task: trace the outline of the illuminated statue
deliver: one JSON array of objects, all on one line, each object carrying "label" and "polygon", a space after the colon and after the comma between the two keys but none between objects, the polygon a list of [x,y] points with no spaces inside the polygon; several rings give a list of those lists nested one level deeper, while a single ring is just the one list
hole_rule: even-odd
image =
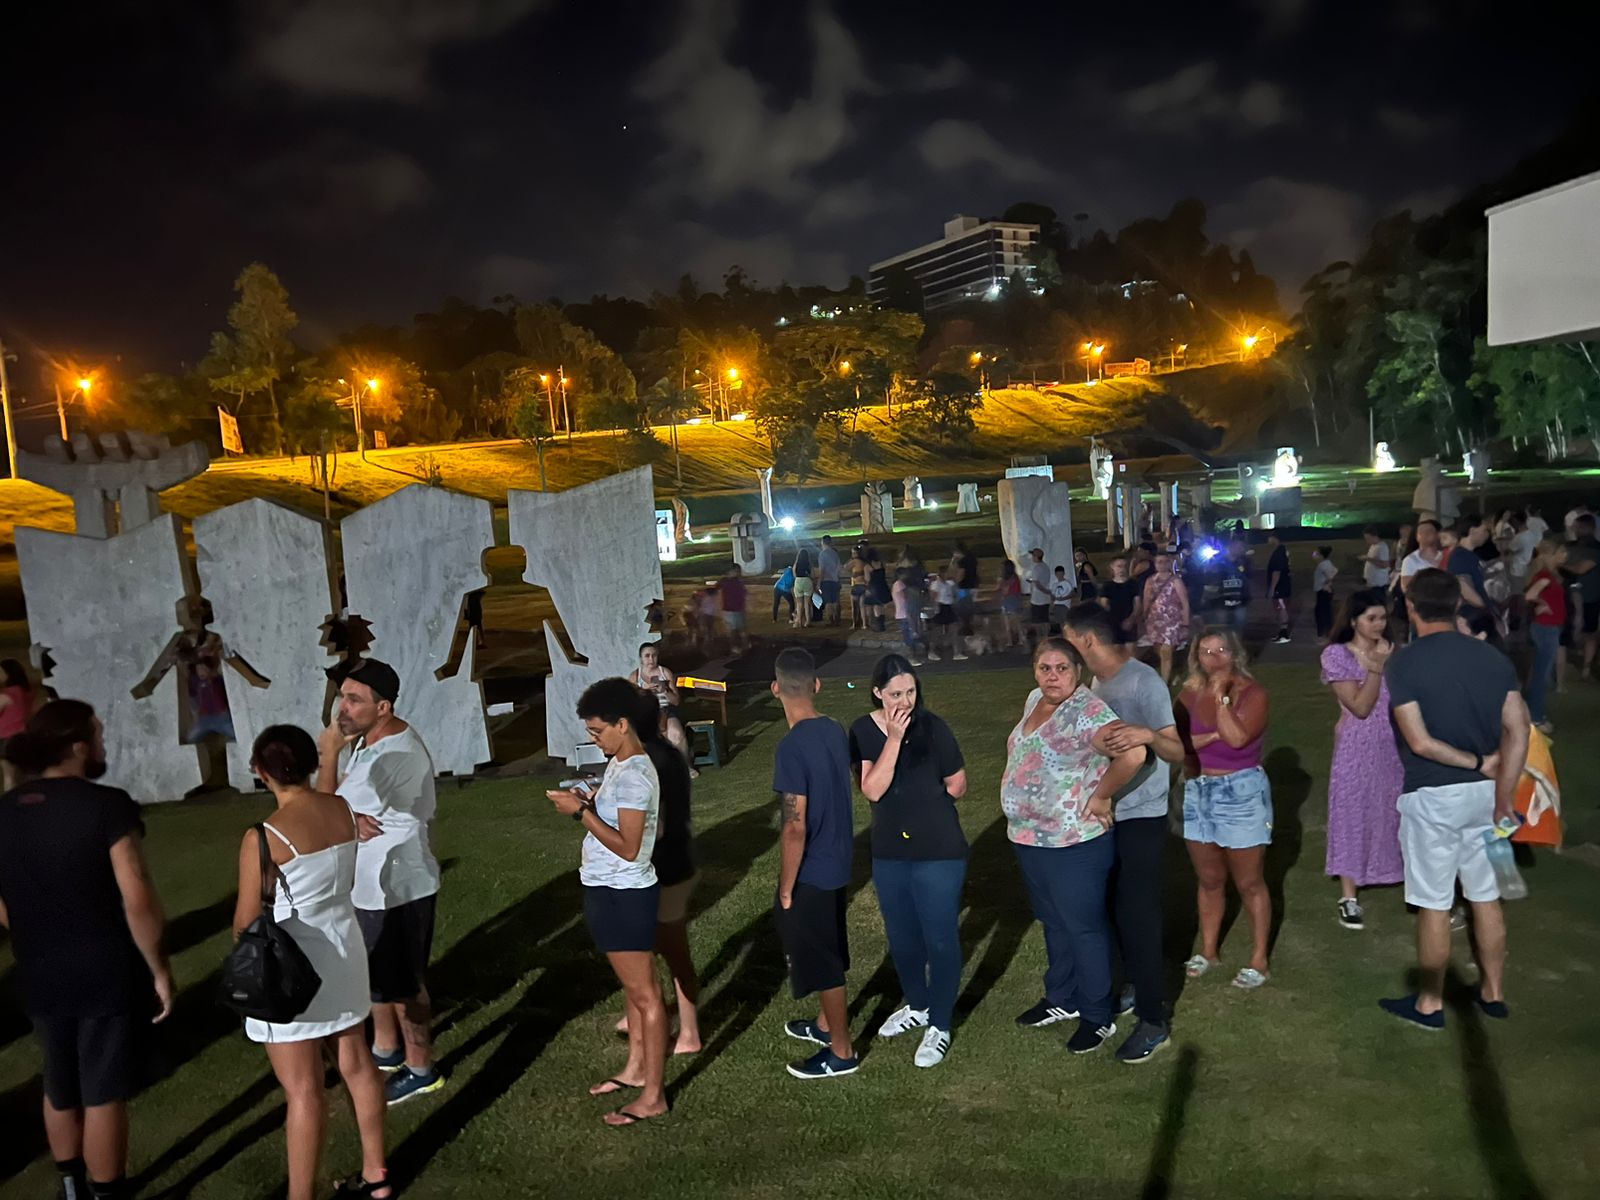
[{"label": "illuminated statue", "polygon": [[1282,488],[1300,486],[1300,460],[1293,447],[1279,447],[1274,462],[1271,486]]},{"label": "illuminated statue", "polygon": [[1376,443],[1374,454],[1374,470],[1378,472],[1391,472],[1398,468],[1387,441],[1380,441]]}]

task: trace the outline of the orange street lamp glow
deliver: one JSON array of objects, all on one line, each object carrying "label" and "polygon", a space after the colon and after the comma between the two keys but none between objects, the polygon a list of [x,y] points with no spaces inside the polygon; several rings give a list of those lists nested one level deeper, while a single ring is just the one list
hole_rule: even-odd
[{"label": "orange street lamp glow", "polygon": [[970,361],[975,365],[981,363],[983,356],[981,352],[974,351],[970,356]]},{"label": "orange street lamp glow", "polygon": [[839,365],[839,370],[842,375],[846,375],[850,373],[851,369],[851,364],[849,360],[843,360]]},{"label": "orange street lamp glow", "polygon": [[739,372],[737,368],[729,368],[727,371],[727,375],[730,380],[737,379],[739,376]]},{"label": "orange street lamp glow", "polygon": [[1082,344],[1082,349],[1087,352],[1091,350],[1093,346],[1093,342],[1086,342]]},{"label": "orange street lamp glow", "polygon": [[80,377],[77,382],[78,389],[86,394],[90,391],[92,385],[92,380],[87,377]]},{"label": "orange street lamp glow", "polygon": [[368,389],[375,392],[379,390],[380,386],[380,379],[373,377],[366,380],[366,385]]},{"label": "orange street lamp glow", "polygon": [[1241,339],[1243,346],[1247,349],[1252,349],[1258,340],[1257,335],[1248,335]]},{"label": "orange street lamp glow", "polygon": [[538,376],[540,384],[548,384],[550,378],[547,373],[542,373]]},{"label": "orange street lamp glow", "polygon": [[1095,344],[1092,348],[1091,352],[1093,356],[1097,357],[1101,356],[1105,349],[1105,344]]}]

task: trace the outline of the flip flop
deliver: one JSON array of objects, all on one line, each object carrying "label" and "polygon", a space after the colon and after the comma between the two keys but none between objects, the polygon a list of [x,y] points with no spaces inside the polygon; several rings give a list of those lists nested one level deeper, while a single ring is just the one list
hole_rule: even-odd
[{"label": "flip flop", "polygon": [[1232,986],[1245,990],[1254,990],[1264,985],[1271,978],[1269,973],[1259,971],[1247,965],[1237,973],[1232,982]]},{"label": "flip flop", "polygon": [[629,1112],[624,1106],[614,1110],[609,1116],[619,1118],[621,1120],[610,1120],[603,1118],[603,1122],[609,1126],[618,1128],[625,1127],[667,1115],[670,1109],[666,1110],[659,1114],[645,1115]]},{"label": "flip flop", "polygon": [[1198,979],[1214,967],[1220,965],[1220,960],[1208,959],[1200,953],[1193,956],[1185,962],[1184,967],[1186,976],[1191,979]]},{"label": "flip flop", "polygon": [[636,1090],[643,1085],[634,1085],[615,1078],[611,1078],[591,1087],[588,1092],[592,1096],[600,1096],[609,1095],[624,1090]]}]

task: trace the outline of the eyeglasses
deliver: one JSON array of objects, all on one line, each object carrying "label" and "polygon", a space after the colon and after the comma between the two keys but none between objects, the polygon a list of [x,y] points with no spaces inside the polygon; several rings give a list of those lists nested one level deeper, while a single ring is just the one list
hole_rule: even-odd
[{"label": "eyeglasses", "polygon": [[1214,657],[1232,657],[1232,651],[1226,647],[1201,648],[1201,656]]}]

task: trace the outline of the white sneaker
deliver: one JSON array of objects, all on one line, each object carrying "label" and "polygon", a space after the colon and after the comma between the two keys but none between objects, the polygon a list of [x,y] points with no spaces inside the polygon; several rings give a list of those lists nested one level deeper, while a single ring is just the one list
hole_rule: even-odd
[{"label": "white sneaker", "polygon": [[969,656],[963,653],[956,653],[953,657],[953,661],[967,661]]},{"label": "white sneaker", "polygon": [[930,1025],[926,1030],[914,1058],[915,1067],[924,1068],[936,1066],[942,1062],[947,1055],[951,1042],[951,1033]]},{"label": "white sneaker", "polygon": [[936,652],[930,650],[928,654],[928,661],[933,662],[937,662],[941,661],[941,656]]},{"label": "white sneaker", "polygon": [[915,1010],[906,1004],[890,1015],[879,1029],[878,1036],[888,1038],[897,1036],[909,1030],[929,1026],[929,1010]]}]

